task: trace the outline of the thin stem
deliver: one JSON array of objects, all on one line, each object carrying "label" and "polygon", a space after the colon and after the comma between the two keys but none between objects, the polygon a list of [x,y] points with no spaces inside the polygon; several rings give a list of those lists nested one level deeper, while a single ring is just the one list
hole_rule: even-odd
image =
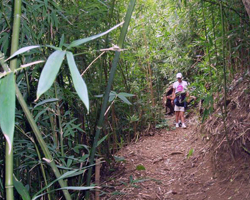
[{"label": "thin stem", "polygon": [[85,74],[87,70],[91,67],[93,63],[97,60],[105,53],[107,52],[105,51],[103,52],[89,64],[89,66],[85,69],[81,75],[82,76]]},{"label": "thin stem", "polygon": [[[61,116],[60,106],[58,102],[56,104],[56,110],[58,118],[59,128],[60,142],[61,156],[65,156],[64,153],[63,137],[62,121]],[[57,93],[56,83],[54,83],[55,97],[58,98]]]},{"label": "thin stem", "polygon": [[56,131],[56,124],[55,126],[56,122],[56,119],[54,119],[53,115],[48,112],[50,121],[51,127],[53,134],[53,138],[54,146],[56,147],[57,151],[59,147],[57,134]]}]

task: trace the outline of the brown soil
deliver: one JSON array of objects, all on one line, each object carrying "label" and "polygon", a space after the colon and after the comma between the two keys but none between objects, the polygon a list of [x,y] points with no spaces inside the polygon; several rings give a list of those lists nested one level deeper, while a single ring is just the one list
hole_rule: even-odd
[{"label": "brown soil", "polygon": [[[234,162],[226,155],[222,163],[223,168],[217,169],[214,163],[216,159],[213,148],[211,148],[209,137],[200,134],[200,131],[197,131],[198,121],[195,116],[187,120],[188,129],[183,129],[179,128],[171,130],[162,129],[152,136],[143,136],[138,142],[130,144],[117,153],[115,156],[124,157],[126,161],[117,163],[117,170],[101,185],[105,195],[101,196],[101,199],[119,199],[130,200],[143,199],[152,200],[156,199],[165,200],[204,200],[208,199],[215,200],[245,200],[250,199],[249,180],[250,169],[249,164],[240,158]],[[137,170],[139,164],[146,168],[144,170]],[[168,120],[172,124],[174,119],[173,117]]]}]

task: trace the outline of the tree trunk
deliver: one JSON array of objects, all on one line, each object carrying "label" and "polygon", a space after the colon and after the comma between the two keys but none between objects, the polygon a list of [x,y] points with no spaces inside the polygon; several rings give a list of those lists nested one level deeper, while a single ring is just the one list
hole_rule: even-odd
[{"label": "tree trunk", "polygon": [[250,17],[250,0],[242,0],[243,3],[247,12],[249,17]]}]

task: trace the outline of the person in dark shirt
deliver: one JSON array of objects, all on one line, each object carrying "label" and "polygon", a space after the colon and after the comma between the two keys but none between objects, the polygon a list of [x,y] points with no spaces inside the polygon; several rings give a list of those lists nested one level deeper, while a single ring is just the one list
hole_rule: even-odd
[{"label": "person in dark shirt", "polygon": [[171,104],[173,90],[173,86],[172,85],[168,87],[166,91],[165,101],[164,102],[166,101],[165,105],[166,107],[166,115],[170,115],[174,113],[174,108],[172,102]]}]

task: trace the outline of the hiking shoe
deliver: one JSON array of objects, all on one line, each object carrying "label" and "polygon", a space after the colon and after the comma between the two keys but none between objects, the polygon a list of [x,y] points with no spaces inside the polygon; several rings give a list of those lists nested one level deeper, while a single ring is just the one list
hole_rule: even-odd
[{"label": "hiking shoe", "polygon": [[176,123],[176,128],[180,127],[179,126],[179,123]]},{"label": "hiking shoe", "polygon": [[182,127],[182,128],[186,129],[187,128],[185,124],[183,122]]}]

